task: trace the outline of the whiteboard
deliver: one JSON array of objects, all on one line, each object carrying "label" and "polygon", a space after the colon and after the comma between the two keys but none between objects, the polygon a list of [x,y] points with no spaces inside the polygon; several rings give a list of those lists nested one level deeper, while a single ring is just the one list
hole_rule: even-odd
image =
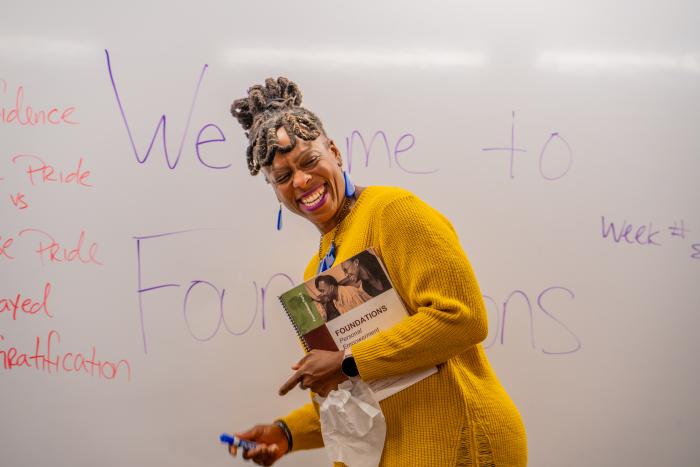
[{"label": "whiteboard", "polygon": [[[243,133],[228,113],[230,103],[268,76],[288,76],[304,90],[305,104],[323,119],[357,185],[399,185],[416,193],[452,220],[477,274],[489,313],[490,333],[484,344],[495,371],[522,413],[528,433],[531,466],[693,465],[699,457],[700,407],[696,358],[700,351],[700,226],[699,207],[700,37],[696,2],[602,2],[579,2],[303,2],[169,2],[41,2],[4,4],[0,18],[0,267],[1,463],[8,466],[149,466],[232,465],[217,435],[271,420],[308,401],[308,395],[297,390],[282,398],[275,393],[302,352],[274,297],[302,278],[302,269],[319,244],[315,227],[287,214],[282,232],[275,231],[277,200],[262,179],[247,175]],[[285,457],[279,466],[328,465],[322,450]]]}]

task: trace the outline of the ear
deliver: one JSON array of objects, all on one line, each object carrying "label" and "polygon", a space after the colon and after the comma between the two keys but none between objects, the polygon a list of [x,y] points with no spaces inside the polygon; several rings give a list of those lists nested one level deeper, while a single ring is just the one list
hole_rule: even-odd
[{"label": "ear", "polygon": [[343,162],[342,155],[340,151],[336,145],[333,140],[329,139],[328,142],[328,147],[329,149],[336,159],[339,167],[342,167]]},{"label": "ear", "polygon": [[265,181],[272,189],[278,203],[282,203],[279,195],[277,191],[277,187],[272,183],[271,182],[266,171],[264,170],[260,170],[263,175]]}]

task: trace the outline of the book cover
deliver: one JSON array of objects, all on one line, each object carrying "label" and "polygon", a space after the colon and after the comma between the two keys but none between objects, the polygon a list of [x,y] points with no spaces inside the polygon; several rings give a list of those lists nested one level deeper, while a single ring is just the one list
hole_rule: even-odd
[{"label": "book cover", "polygon": [[[409,313],[393,286],[379,256],[370,248],[338,264],[282,294],[279,298],[293,326],[307,351],[314,349],[337,351],[345,349],[384,330],[388,329],[407,317]],[[370,382],[370,386],[380,400],[435,372],[436,367],[422,372]]]}]

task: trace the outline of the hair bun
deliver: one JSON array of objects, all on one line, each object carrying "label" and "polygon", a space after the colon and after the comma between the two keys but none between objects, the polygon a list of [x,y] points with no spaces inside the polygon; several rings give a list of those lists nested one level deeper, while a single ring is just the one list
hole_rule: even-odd
[{"label": "hair bun", "polygon": [[[255,85],[249,88],[247,97],[235,100],[231,106],[231,113],[243,128],[249,143],[246,153],[248,168],[252,176],[256,175],[263,167],[271,164],[277,152],[287,152],[293,149],[298,139],[311,142],[324,133],[322,122],[310,111],[302,107],[302,93],[297,85],[285,77],[275,79],[271,78],[266,79],[264,85]],[[281,144],[276,132],[283,127],[289,139],[289,143]]]},{"label": "hair bun", "polygon": [[267,78],[264,85],[255,85],[248,89],[248,97],[235,100],[231,107],[231,113],[238,121],[247,132],[253,125],[255,119],[261,117],[265,112],[270,111],[289,109],[301,106],[302,100],[302,94],[299,88],[296,84],[285,77],[278,77],[276,80],[272,78]]}]

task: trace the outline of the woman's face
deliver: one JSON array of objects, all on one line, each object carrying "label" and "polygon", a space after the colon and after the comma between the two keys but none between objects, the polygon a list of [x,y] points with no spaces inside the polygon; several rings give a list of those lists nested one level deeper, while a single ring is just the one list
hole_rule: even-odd
[{"label": "woman's face", "polygon": [[341,264],[342,269],[348,278],[353,282],[357,282],[359,274],[359,261],[355,259],[355,260],[346,261]]},{"label": "woman's face", "polygon": [[[341,169],[342,159],[339,151],[332,141],[321,135],[315,140],[307,142],[298,137],[295,146],[290,152],[276,154],[271,165],[262,168],[266,180],[272,185],[279,200],[291,211],[307,219],[316,225],[319,230],[324,233],[334,228],[334,219],[344,200],[344,180]],[[276,131],[280,146],[288,145],[290,140],[283,126]]]}]

